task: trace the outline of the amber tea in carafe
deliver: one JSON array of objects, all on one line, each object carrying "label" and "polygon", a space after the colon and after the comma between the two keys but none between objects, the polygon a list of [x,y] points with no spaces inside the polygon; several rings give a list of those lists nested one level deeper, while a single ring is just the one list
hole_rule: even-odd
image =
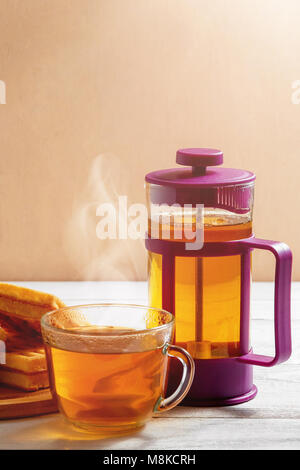
[{"label": "amber tea in carafe", "polygon": [[[240,301],[241,261],[239,255],[222,257],[189,257],[179,256],[175,258],[175,304],[176,318],[175,339],[176,343],[188,349],[194,358],[230,357],[241,354],[240,345]],[[251,211],[245,216],[231,213],[227,210],[204,208],[204,242],[218,242],[248,238],[252,233]],[[162,255],[149,252],[149,297],[150,305],[162,308]],[[182,231],[184,220],[180,220],[180,212],[175,223],[173,215],[170,219],[171,233]],[[196,223],[191,220],[190,229],[193,234],[196,229]],[[176,241],[186,242],[187,240],[182,232],[181,240],[177,234]],[[151,237],[151,221],[149,221],[149,232]],[[159,227],[160,236],[162,236],[163,228]],[[171,236],[170,240],[176,240]]]},{"label": "amber tea in carafe", "polygon": [[[257,392],[252,380],[252,364],[264,365],[279,361],[289,353],[289,296],[284,283],[290,284],[290,250],[283,244],[257,239],[253,236],[252,225],[253,199],[255,175],[249,171],[218,167],[223,161],[222,151],[211,149],[185,149],[177,151],[176,162],[185,167],[152,172],[146,176],[148,215],[148,232],[146,247],[148,251],[149,305],[168,310],[175,315],[175,343],[187,349],[196,361],[196,377],[185,404],[232,404],[253,398]],[[252,357],[249,331],[250,309],[251,253],[253,248],[266,249],[274,253],[277,260],[277,269],[284,265],[285,279],[276,278],[276,288],[286,309],[277,304],[284,321],[277,323],[283,342],[277,344],[277,357],[260,360],[261,356]],[[176,382],[176,371],[170,364],[169,383]],[[198,246],[197,236],[202,233],[202,244]]]}]

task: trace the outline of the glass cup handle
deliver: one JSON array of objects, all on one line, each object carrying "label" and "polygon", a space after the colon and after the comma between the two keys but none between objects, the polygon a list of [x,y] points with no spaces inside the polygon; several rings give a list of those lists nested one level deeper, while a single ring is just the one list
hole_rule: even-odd
[{"label": "glass cup handle", "polygon": [[[182,401],[187,394],[190,388],[193,381],[195,371],[195,367],[193,359],[187,351],[180,347],[174,345],[166,344],[163,351],[169,357],[174,358],[180,361],[183,367],[183,372],[182,377],[180,383],[178,387],[173,394],[166,398],[160,397],[155,406],[154,412],[162,412],[167,411],[173,408]],[[180,352],[183,357],[171,354],[170,355],[170,351]]]}]

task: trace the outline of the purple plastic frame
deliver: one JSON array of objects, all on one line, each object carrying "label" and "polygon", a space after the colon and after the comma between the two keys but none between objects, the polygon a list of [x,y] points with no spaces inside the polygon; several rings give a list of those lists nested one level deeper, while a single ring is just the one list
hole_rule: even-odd
[{"label": "purple plastic frame", "polygon": [[[252,380],[252,365],[270,367],[285,361],[291,356],[290,290],[291,292],[291,285],[292,253],[285,243],[260,239],[253,237],[233,241],[205,243],[201,250],[185,250],[185,243],[155,239],[146,238],[146,247],[149,251],[161,254],[163,258],[162,265],[162,307],[176,315],[175,308],[175,256],[208,257],[241,255],[241,297],[240,334],[241,356],[225,359],[195,360],[196,366],[196,375],[190,392],[184,404],[204,405],[208,403],[223,405],[240,403],[253,398],[257,392]],[[251,266],[251,253],[253,249],[267,250],[274,254],[276,260],[275,277],[274,319],[275,341],[275,353],[274,357],[255,354],[250,350],[249,337]]]}]

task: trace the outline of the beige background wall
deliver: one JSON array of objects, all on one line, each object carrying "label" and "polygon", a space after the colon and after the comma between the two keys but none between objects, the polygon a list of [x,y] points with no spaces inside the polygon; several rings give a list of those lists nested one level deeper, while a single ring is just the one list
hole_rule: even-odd
[{"label": "beige background wall", "polygon": [[[145,257],[142,242],[105,242],[98,240],[95,234],[97,205],[120,194],[128,194],[130,202],[142,202],[144,197],[143,175],[153,169],[173,166],[176,148],[188,146],[211,146],[223,149],[226,165],[253,170],[257,175],[255,210],[255,233],[262,237],[287,241],[294,251],[294,278],[300,280],[299,208],[300,144],[300,105],[291,104],[292,83],[300,78],[300,1],[294,0],[0,0],[0,77],[7,85],[7,105],[0,105],[0,221],[0,276],[2,280],[145,279]],[[255,257],[255,279],[267,280],[273,277],[271,256]]]}]

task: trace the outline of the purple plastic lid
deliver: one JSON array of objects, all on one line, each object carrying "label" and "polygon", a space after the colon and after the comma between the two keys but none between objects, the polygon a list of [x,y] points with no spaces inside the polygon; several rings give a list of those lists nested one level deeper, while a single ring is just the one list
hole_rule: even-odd
[{"label": "purple plastic lid", "polygon": [[176,158],[176,162],[182,165],[186,165],[186,168],[178,168],[159,170],[147,174],[145,178],[147,182],[154,184],[181,188],[186,187],[210,187],[236,185],[249,183],[255,180],[255,175],[251,172],[239,169],[223,168],[217,168],[212,165],[219,165],[223,163],[223,154],[220,150],[203,148],[193,148],[191,149],[181,149],[177,151]]},{"label": "purple plastic lid", "polygon": [[223,163],[223,152],[217,149],[199,148],[178,149],[176,156],[176,162],[181,165],[185,165],[185,168],[178,168],[158,170],[147,174],[145,178],[147,182],[158,186],[151,186],[150,195],[151,202],[155,204],[172,204],[176,203],[183,204],[203,204],[208,207],[217,207],[240,213],[244,213],[250,210],[252,206],[253,194],[253,188],[255,176],[252,172],[246,170],[215,167]]}]

